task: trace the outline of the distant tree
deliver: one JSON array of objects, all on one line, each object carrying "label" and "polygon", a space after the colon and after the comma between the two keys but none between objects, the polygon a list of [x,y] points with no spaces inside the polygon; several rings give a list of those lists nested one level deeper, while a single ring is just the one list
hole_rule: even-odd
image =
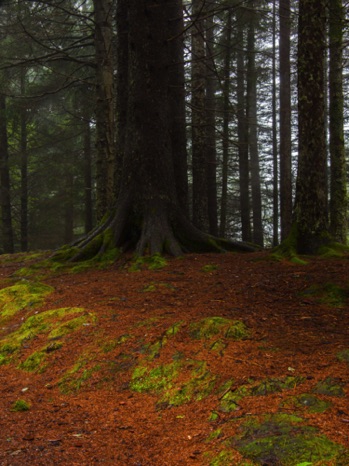
[{"label": "distant tree", "polygon": [[295,226],[297,238],[297,252],[311,254],[317,253],[320,247],[329,241],[328,228],[327,171],[325,121],[324,57],[325,49],[326,21],[326,0],[300,0],[299,4],[298,71],[298,107],[299,129],[299,148],[295,214]]},{"label": "distant tree", "polygon": [[193,0],[192,3],[191,51],[192,55],[191,68],[191,93],[192,157],[192,204],[193,212],[192,216],[194,225],[204,231],[209,231],[208,206],[208,180],[207,175],[208,171],[207,132],[206,86],[207,69],[206,64],[205,25],[206,3],[202,0]]},{"label": "distant tree", "polygon": [[247,52],[248,61],[247,64],[247,102],[248,134],[248,140],[250,160],[251,180],[252,206],[253,232],[253,242],[263,247],[264,241],[262,218],[261,181],[260,180],[260,165],[258,149],[258,141],[257,97],[257,78],[256,61],[255,57],[256,53],[255,22],[256,23],[255,2],[254,0],[249,3],[251,10],[250,19],[248,29]]},{"label": "distant tree", "polygon": [[280,33],[279,46],[280,106],[280,204],[281,239],[284,240],[290,233],[292,222],[293,203],[292,194],[292,174],[291,151],[291,84],[290,45],[291,24],[290,11],[290,0],[279,0]]},{"label": "distant tree", "polygon": [[10,193],[10,176],[9,172],[8,149],[7,120],[7,115],[6,98],[5,94],[0,93],[0,199],[2,228],[2,246],[5,253],[14,253],[14,242],[12,222],[11,196]]}]

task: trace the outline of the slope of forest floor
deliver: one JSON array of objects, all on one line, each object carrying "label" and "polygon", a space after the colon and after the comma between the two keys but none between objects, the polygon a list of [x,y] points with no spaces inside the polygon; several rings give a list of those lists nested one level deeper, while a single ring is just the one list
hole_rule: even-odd
[{"label": "slope of forest floor", "polygon": [[305,265],[274,261],[267,252],[249,254],[216,254],[190,255],[165,262],[160,259],[134,262],[129,258],[103,269],[79,270],[38,268],[29,269],[31,255],[1,256],[0,261],[0,466],[92,465],[97,464],[128,466],[227,465],[349,465],[349,258],[308,258]]}]

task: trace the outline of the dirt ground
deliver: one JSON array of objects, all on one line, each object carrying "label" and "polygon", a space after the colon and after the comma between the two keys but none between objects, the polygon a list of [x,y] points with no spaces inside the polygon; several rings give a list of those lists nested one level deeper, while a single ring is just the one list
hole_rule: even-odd
[{"label": "dirt ground", "polygon": [[[337,357],[349,348],[349,259],[312,258],[304,265],[276,261],[265,252],[249,254],[193,255],[168,260],[163,268],[151,270],[145,264],[135,271],[130,260],[124,259],[105,269],[92,269],[73,273],[63,270],[35,278],[53,287],[40,306],[26,306],[0,323],[0,343],[8,341],[29,318],[53,309],[77,308],[80,325],[73,326],[56,337],[43,329],[21,340],[20,348],[0,367],[0,466],[94,465],[98,464],[127,466],[230,465],[263,464],[267,466],[283,464],[272,455],[252,463],[232,440],[245,420],[268,414],[300,414],[303,420],[333,442],[349,450],[349,363]],[[212,348],[211,336],[193,337],[193,324],[213,317],[241,321],[249,331],[248,337],[235,341],[226,334],[214,341],[220,347]],[[282,380],[294,376],[294,385],[253,396],[251,391],[241,397],[233,410],[222,409],[221,400],[239,387],[253,387],[267,380]],[[317,398],[332,404],[323,412],[319,413],[291,404],[297,395],[314,392],[314,387],[325,380],[331,380],[343,389],[341,393],[320,393]],[[15,276],[14,272],[27,264],[7,260],[0,260],[0,288],[34,279]],[[136,375],[147,374],[154,368],[164,373],[178,359],[182,364],[176,376],[156,379],[157,385]],[[166,391],[187,391],[192,390],[185,402],[171,402]],[[45,361],[31,367],[22,363],[38,350],[45,353]],[[23,399],[28,405],[28,410],[16,410],[13,403]],[[188,378],[196,369],[199,390]],[[145,382],[143,389],[137,389],[135,379]],[[50,324],[53,329],[58,314],[52,314]],[[330,462],[303,462],[298,464],[335,464]]]}]

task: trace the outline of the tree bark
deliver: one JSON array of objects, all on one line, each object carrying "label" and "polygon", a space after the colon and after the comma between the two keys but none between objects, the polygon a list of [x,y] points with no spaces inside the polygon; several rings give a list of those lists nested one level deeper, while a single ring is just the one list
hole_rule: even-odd
[{"label": "tree bark", "polygon": [[113,37],[112,20],[112,0],[94,0],[95,39],[96,59],[96,128],[97,134],[96,138],[97,154],[97,216],[100,220],[115,202],[114,182],[115,178],[114,174],[115,166],[115,145],[114,134],[115,130],[114,121],[115,110],[114,99]]},{"label": "tree bark", "polygon": [[227,13],[227,17],[225,29],[225,36],[226,34],[225,43],[224,65],[223,76],[223,124],[222,147],[222,189],[220,209],[220,228],[219,232],[221,237],[225,237],[226,232],[227,214],[228,186],[228,173],[229,151],[229,134],[230,112],[230,88],[231,56],[232,22],[232,11],[230,8]]},{"label": "tree bark", "polygon": [[[107,220],[101,224],[85,238],[77,243],[72,260],[80,260],[102,255],[107,251],[118,249],[123,251],[131,247],[138,255],[164,253],[178,255],[189,251],[204,252],[229,249],[251,251],[255,248],[247,244],[220,240],[198,230],[188,219],[178,199],[175,176],[174,159],[175,155],[172,143],[172,117],[169,113],[171,108],[170,97],[174,74],[170,74],[173,50],[170,40],[182,40],[169,35],[171,30],[169,23],[173,6],[173,0],[119,0],[126,9],[129,20],[128,35],[128,58],[127,115],[125,143],[119,195],[115,208]],[[118,88],[117,95],[126,89]],[[178,79],[177,86],[183,86],[182,82]]]},{"label": "tree bark", "polygon": [[24,98],[26,91],[26,85],[25,81],[26,77],[26,71],[24,67],[22,67],[20,73],[20,79],[21,95],[23,99],[19,110],[20,112],[20,143],[21,165],[21,199],[20,222],[20,237],[21,251],[26,252],[28,249],[28,162],[27,139],[27,105]]},{"label": "tree bark", "polygon": [[[247,99],[249,134],[248,136],[249,144],[251,178],[252,205],[253,221],[253,242],[263,247],[264,237],[262,219],[261,185],[260,180],[260,172],[258,148],[257,125],[257,74],[255,62],[255,14],[253,11],[249,22],[248,36],[248,47],[247,51],[248,55],[247,76]],[[254,10],[254,1],[250,1],[250,7]]]},{"label": "tree bark", "polygon": [[1,210],[3,251],[6,253],[14,253],[14,243],[12,223],[12,215],[10,191],[10,179],[8,159],[8,141],[7,132],[6,97],[4,94],[0,94],[0,168],[0,196]]},{"label": "tree bark", "polygon": [[298,78],[299,145],[298,174],[297,178],[295,216],[297,236],[297,252],[313,254],[317,253],[320,247],[328,242],[328,226],[327,173],[325,123],[324,100],[324,63],[326,15],[325,0],[301,0],[299,6]]},{"label": "tree bark", "polygon": [[193,218],[193,222],[195,226],[204,231],[208,231],[209,226],[208,213],[207,165],[206,134],[207,126],[206,103],[206,83],[205,79],[207,73],[206,62],[204,12],[205,2],[202,0],[192,0],[192,26],[191,30],[192,46],[191,83],[191,102],[192,124],[192,178],[193,188],[192,192]]},{"label": "tree bark", "polygon": [[244,13],[243,8],[239,8],[237,18],[237,42],[238,46],[237,57],[237,120],[239,164],[240,203],[242,234],[242,241],[252,241],[251,232],[250,211],[249,170],[248,147],[248,131],[246,114],[245,83],[245,77],[244,28]]},{"label": "tree bark", "polygon": [[207,154],[207,185],[209,233],[216,236],[218,235],[217,191],[217,181],[216,177],[217,165],[216,142],[216,100],[215,95],[216,83],[216,79],[214,55],[214,31],[215,27],[214,20],[214,6],[209,4],[207,9],[206,30],[206,108],[207,128],[206,132],[207,142],[206,146]]},{"label": "tree bark", "polygon": [[291,84],[290,80],[291,76],[290,57],[290,30],[291,26],[290,13],[290,0],[279,0],[280,31],[279,46],[279,65],[280,69],[279,73],[280,81],[280,209],[281,231],[281,240],[284,240],[289,234],[291,230],[293,206],[292,195],[292,172],[291,149]]},{"label": "tree bark", "polygon": [[330,201],[330,230],[335,240],[343,244],[347,243],[348,223],[347,178],[344,138],[343,92],[342,62],[344,13],[343,9],[342,0],[332,0],[329,4],[329,47],[330,55],[329,88],[330,94],[329,105],[330,153],[331,166]]}]

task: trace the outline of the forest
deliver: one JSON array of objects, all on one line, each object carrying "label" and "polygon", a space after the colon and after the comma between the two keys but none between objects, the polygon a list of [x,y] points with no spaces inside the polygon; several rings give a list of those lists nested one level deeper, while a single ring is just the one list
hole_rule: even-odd
[{"label": "forest", "polygon": [[180,466],[349,466],[349,321],[348,180],[349,96],[348,80],[349,8],[345,0],[0,0],[0,363],[0,466]]},{"label": "forest", "polygon": [[1,2],[1,117],[0,121],[1,247],[2,252],[54,249],[65,244],[77,244],[76,257],[130,249],[140,253],[167,253],[178,255],[184,252],[256,247],[274,247],[293,236],[299,252],[316,252],[324,243],[335,242],[346,245],[348,222],[347,188],[348,94],[348,8],[342,0],[320,1],[203,0],[129,3],[123,0],[74,0],[30,1]]}]

